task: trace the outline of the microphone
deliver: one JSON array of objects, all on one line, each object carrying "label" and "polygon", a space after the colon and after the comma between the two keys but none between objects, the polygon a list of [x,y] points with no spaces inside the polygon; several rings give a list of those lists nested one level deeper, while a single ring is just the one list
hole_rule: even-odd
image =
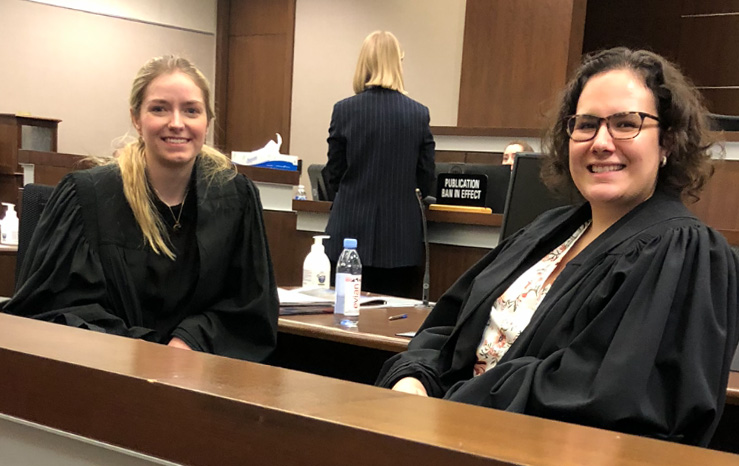
[{"label": "microphone", "polygon": [[420,189],[416,188],[415,192],[418,201],[421,214],[425,252],[425,266],[422,293],[422,307],[429,307],[430,277],[430,262],[429,247],[427,229],[427,223],[425,215],[425,211],[422,199],[422,195]]}]

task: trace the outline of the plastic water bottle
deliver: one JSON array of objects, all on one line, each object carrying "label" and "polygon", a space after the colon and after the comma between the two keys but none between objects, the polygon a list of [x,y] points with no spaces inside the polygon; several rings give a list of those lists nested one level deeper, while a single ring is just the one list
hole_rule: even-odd
[{"label": "plastic water bottle", "polygon": [[304,185],[299,185],[297,189],[297,194],[296,192],[295,199],[298,200],[307,200],[307,197]]},{"label": "plastic water bottle", "polygon": [[360,259],[356,249],[357,245],[357,240],[353,238],[345,238],[343,244],[344,248],[337,262],[335,283],[336,297],[334,311],[335,321],[338,321],[342,326],[351,327],[357,327],[359,316],[359,310],[361,291],[361,274],[362,268]]}]

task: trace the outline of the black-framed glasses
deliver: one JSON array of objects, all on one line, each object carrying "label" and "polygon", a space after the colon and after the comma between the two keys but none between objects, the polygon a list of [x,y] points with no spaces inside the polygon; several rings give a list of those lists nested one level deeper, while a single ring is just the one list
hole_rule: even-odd
[{"label": "black-framed glasses", "polygon": [[601,123],[605,121],[607,129],[611,136],[615,140],[623,140],[632,139],[638,136],[643,126],[645,118],[649,118],[659,122],[658,117],[644,112],[619,112],[606,117],[600,117],[585,114],[581,115],[573,115],[566,118],[566,129],[570,139],[576,142],[584,142],[594,139],[601,126]]}]

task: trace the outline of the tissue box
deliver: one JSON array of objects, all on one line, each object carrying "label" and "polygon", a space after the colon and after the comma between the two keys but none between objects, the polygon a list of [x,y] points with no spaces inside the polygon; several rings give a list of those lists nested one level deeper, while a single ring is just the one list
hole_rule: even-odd
[{"label": "tissue box", "polygon": [[257,151],[251,152],[246,152],[232,151],[231,158],[234,163],[265,168],[293,171],[298,171],[298,157],[279,154],[265,154]]},{"label": "tissue box", "polygon": [[283,155],[279,153],[282,141],[281,135],[276,132],[277,142],[270,140],[264,147],[254,151],[246,152],[232,151],[231,156],[231,161],[238,164],[290,171],[298,171],[298,156]]}]

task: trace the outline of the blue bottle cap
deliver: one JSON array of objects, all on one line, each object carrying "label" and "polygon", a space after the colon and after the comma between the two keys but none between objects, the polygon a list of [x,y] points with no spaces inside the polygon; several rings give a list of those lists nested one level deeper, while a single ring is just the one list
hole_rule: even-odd
[{"label": "blue bottle cap", "polygon": [[357,246],[357,240],[353,238],[345,238],[343,242],[343,246],[344,248],[355,249]]}]

